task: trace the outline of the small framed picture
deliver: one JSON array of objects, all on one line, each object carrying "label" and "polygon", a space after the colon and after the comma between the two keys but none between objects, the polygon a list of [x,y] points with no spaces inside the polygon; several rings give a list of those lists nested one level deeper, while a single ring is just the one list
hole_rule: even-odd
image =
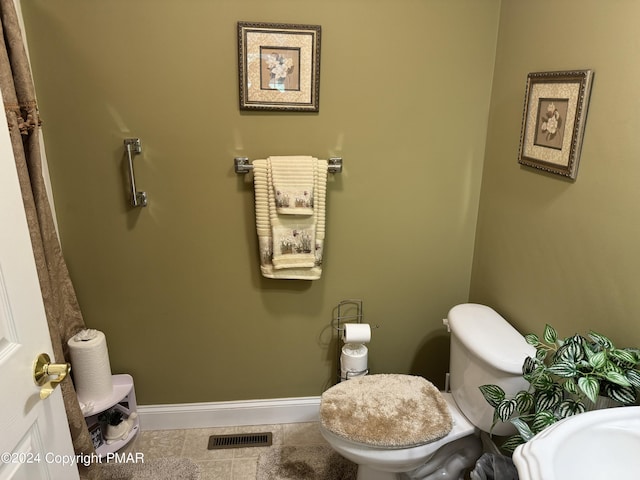
[{"label": "small framed picture", "polygon": [[104,439],[102,431],[101,424],[100,423],[96,423],[88,427],[88,428],[93,445],[95,449],[97,449],[104,444]]},{"label": "small framed picture", "polygon": [[301,25],[245,22],[238,22],[239,93],[241,110],[279,110],[319,112],[320,59],[321,27],[317,25]]},{"label": "small framed picture", "polygon": [[593,70],[577,70],[573,71],[543,72],[528,73],[518,163],[574,179],[576,179],[593,77]]}]

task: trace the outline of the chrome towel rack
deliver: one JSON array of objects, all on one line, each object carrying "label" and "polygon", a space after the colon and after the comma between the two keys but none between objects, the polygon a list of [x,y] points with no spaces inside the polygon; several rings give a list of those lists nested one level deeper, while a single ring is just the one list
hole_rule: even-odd
[{"label": "chrome towel rack", "polygon": [[[253,167],[248,157],[234,157],[234,169],[236,174],[246,174],[252,171]],[[328,159],[328,173],[341,173],[342,171],[343,159],[340,157],[332,157]]]}]

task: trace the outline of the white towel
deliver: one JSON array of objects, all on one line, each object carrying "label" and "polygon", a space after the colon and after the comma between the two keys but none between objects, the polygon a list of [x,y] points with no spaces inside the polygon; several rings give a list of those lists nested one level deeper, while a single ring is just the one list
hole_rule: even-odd
[{"label": "white towel", "polygon": [[[270,278],[319,280],[322,272],[322,254],[325,235],[326,188],[328,162],[310,157],[276,157],[276,163],[281,164],[287,162],[293,165],[302,159],[309,160],[313,167],[311,171],[312,175],[307,183],[313,199],[310,206],[301,206],[281,211],[277,208],[276,199],[277,191],[273,183],[273,156],[265,160],[254,160],[253,165],[255,199],[256,229],[259,241],[261,269],[263,276]],[[274,175],[278,178],[288,177],[299,181],[307,177],[287,174],[297,169],[285,166],[286,174],[281,175],[277,167]],[[284,181],[289,186],[295,183]],[[303,213],[297,216],[293,211]],[[305,170],[304,166],[297,170]],[[305,175],[310,174],[307,169]]]},{"label": "white towel", "polygon": [[269,157],[266,162],[271,173],[271,182],[274,189],[276,209],[277,213],[283,215],[313,215],[314,181],[317,164],[317,158],[299,156],[293,157],[279,157]]}]

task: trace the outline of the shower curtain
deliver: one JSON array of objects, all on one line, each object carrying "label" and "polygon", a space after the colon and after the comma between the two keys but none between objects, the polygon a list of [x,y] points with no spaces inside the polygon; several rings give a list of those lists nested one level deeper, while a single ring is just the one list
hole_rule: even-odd
[{"label": "shower curtain", "polygon": [[[0,0],[0,15],[3,40],[0,50],[0,81],[11,138],[41,290],[56,362],[63,363],[69,358],[67,340],[86,326],[84,322],[60,247],[42,173],[39,133],[40,121],[29,64],[13,0]],[[68,379],[60,384],[76,453],[95,453],[94,448],[72,384]],[[86,467],[79,465],[81,479],[96,480],[100,479],[100,471],[97,465]]]}]

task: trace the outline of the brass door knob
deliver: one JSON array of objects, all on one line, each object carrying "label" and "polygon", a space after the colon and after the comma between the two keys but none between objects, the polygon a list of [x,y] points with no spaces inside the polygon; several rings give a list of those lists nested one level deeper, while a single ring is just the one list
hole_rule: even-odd
[{"label": "brass door knob", "polygon": [[[34,381],[38,386],[42,387],[40,391],[40,398],[44,399],[48,398],[60,382],[64,380],[71,370],[71,366],[69,363],[57,364],[53,364],[48,354],[42,352],[36,359],[34,363]],[[52,379],[51,376],[57,376]]]}]

